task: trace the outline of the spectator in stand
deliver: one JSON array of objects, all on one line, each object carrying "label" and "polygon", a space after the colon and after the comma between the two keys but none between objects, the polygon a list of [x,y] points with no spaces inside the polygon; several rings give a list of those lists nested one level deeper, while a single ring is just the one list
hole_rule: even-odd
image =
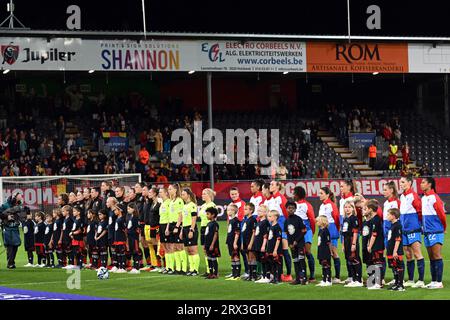
[{"label": "spectator in stand", "polygon": [[75,141],[73,137],[73,135],[70,135],[68,140],[66,144],[67,148],[69,154],[72,154],[75,148]]},{"label": "spectator in stand", "polygon": [[79,134],[78,132],[77,137],[75,141],[75,146],[78,152],[82,151],[81,150],[84,146],[84,142],[83,137],[82,139],[80,132]]},{"label": "spectator in stand", "polygon": [[353,132],[354,131],[359,132],[360,130],[360,122],[357,116],[355,115],[352,121]]},{"label": "spectator in stand", "polygon": [[428,177],[433,175],[433,173],[431,169],[429,168],[427,163],[424,163],[421,168],[420,167],[419,173],[421,177]]},{"label": "spectator in stand", "polygon": [[399,128],[397,127],[394,131],[393,133],[395,141],[398,146],[401,142],[401,132]]},{"label": "spectator in stand", "polygon": [[145,168],[148,164],[150,157],[150,155],[145,146],[141,146],[141,148],[139,152],[139,166],[138,171],[142,173],[145,173]]},{"label": "spectator in stand", "polygon": [[393,139],[390,143],[389,146],[389,170],[395,170],[396,168],[397,157],[398,147]]},{"label": "spectator in stand", "polygon": [[157,183],[167,183],[169,182],[167,178],[164,174],[164,170],[158,170],[158,172],[156,180]]},{"label": "spectator in stand", "polygon": [[368,150],[369,152],[369,156],[368,154],[369,160],[369,165],[373,170],[375,167],[377,155],[377,148],[374,143],[372,143]]},{"label": "spectator in stand", "polygon": [[410,153],[409,146],[407,142],[406,141],[401,150],[402,154],[402,160],[404,165],[407,166],[409,165],[409,159]]},{"label": "spectator in stand", "polygon": [[299,144],[298,139],[296,139],[293,146],[292,160],[296,162],[299,161],[300,157],[300,148]]},{"label": "spectator in stand", "polygon": [[391,128],[388,124],[384,124],[383,129],[382,135],[386,141],[391,141],[393,138],[393,133]]},{"label": "spectator in stand", "polygon": [[155,151],[158,155],[159,157],[163,150],[163,136],[159,128],[157,128],[154,136],[155,142]]},{"label": "spectator in stand", "polygon": [[282,162],[279,167],[277,169],[277,178],[280,180],[286,180],[287,178],[288,171],[284,164]]}]

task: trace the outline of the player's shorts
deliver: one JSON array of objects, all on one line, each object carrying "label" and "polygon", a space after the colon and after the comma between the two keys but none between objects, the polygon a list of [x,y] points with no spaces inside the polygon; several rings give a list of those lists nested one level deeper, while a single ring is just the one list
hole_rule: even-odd
[{"label": "player's shorts", "polygon": [[419,232],[414,232],[407,234],[403,233],[402,238],[403,247],[404,246],[409,246],[416,242],[422,243],[421,242],[421,233]]},{"label": "player's shorts", "polygon": [[35,243],[35,250],[37,255],[43,255],[45,253],[44,244],[42,243]]},{"label": "player's shorts", "polygon": [[182,243],[182,241],[180,238],[180,233],[182,229],[182,227],[179,227],[177,232],[175,234],[174,230],[176,227],[176,223],[170,223],[169,228],[170,233],[169,238],[169,242],[172,243],[179,244],[177,243]]},{"label": "player's shorts", "polygon": [[201,227],[200,232],[200,237],[201,245],[204,246],[205,242],[205,234],[206,226],[202,226],[204,227]]},{"label": "player's shorts", "polygon": [[431,247],[437,244],[443,245],[444,243],[444,233],[428,233],[424,235],[424,243],[426,248]]},{"label": "player's shorts", "polygon": [[159,232],[159,226],[150,226],[150,229],[149,234],[151,239],[156,239]]},{"label": "player's shorts", "polygon": [[383,264],[384,260],[384,250],[379,250],[377,251],[372,251],[369,255],[370,264]]},{"label": "player's shorts", "polygon": [[235,250],[233,246],[233,244],[229,244],[227,245],[229,254],[231,258],[239,257],[239,247],[238,245],[238,249]]},{"label": "player's shorts", "polygon": [[168,238],[165,234],[165,229],[166,231],[167,224],[161,224],[160,227],[160,242],[162,243],[166,243],[168,242]]},{"label": "player's shorts", "polygon": [[198,243],[198,231],[196,227],[194,233],[193,231],[193,235],[192,239],[189,239],[189,235],[190,227],[183,227],[182,231],[183,233],[183,242],[185,246],[196,246]]},{"label": "player's shorts", "polygon": [[313,238],[313,234],[311,229],[308,229],[304,237],[304,242],[307,243],[312,244]]},{"label": "player's shorts", "polygon": [[206,253],[207,257],[214,258],[216,258],[221,257],[220,249],[218,248],[213,248],[212,252],[209,248],[206,251]]},{"label": "player's shorts", "polygon": [[287,234],[286,232],[282,232],[282,239],[286,239],[287,240],[288,239]]},{"label": "player's shorts", "polygon": [[340,239],[336,238],[335,239],[331,239],[331,242],[332,246],[337,248],[338,244],[338,240]]},{"label": "player's shorts", "polygon": [[35,244],[31,242],[25,242],[24,247],[26,252],[27,251],[35,251]]}]

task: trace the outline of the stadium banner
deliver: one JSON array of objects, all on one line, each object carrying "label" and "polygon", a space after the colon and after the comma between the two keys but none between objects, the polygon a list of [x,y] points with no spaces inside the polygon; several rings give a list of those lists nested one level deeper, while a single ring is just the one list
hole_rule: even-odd
[{"label": "stadium banner", "polygon": [[376,136],[376,132],[357,132],[349,131],[349,145],[350,149],[354,149],[362,147],[367,148],[373,143]]},{"label": "stadium banner", "polygon": [[371,73],[375,72],[386,73],[408,73],[408,43],[352,43],[308,42],[306,46],[307,58],[307,72],[353,73]]},{"label": "stadium banner", "polygon": [[109,147],[111,151],[118,152],[126,151],[128,150],[129,142],[126,132],[103,132],[102,135],[103,139],[105,143],[105,146]]},{"label": "stadium banner", "polygon": [[0,38],[0,59],[3,68],[12,70],[85,71],[91,70],[100,71],[226,71],[267,72],[304,72],[306,68],[306,44],[302,42],[277,42],[265,41],[240,43],[233,41],[167,41],[98,40],[90,40],[59,38],[48,40],[41,38]]},{"label": "stadium banner", "polygon": [[419,43],[409,43],[408,46],[409,68],[409,72],[414,73],[450,73],[450,44],[442,44],[434,45],[430,43],[429,44]]},{"label": "stadium banner", "polygon": [[[79,181],[57,180],[53,183],[42,184],[38,183],[27,186],[23,183],[17,186],[10,184],[3,186],[3,199],[7,199],[10,196],[18,192],[23,195],[24,205],[29,206],[33,210],[50,210],[57,205],[57,198],[59,194],[80,190],[84,187],[89,186],[98,186],[103,179],[97,182],[91,181],[83,183],[81,179]],[[340,191],[340,179],[325,180],[315,179],[316,180],[289,180],[283,181],[285,187],[284,192],[285,196],[289,198],[293,197],[293,191],[296,186],[301,186],[305,188],[307,196],[317,212],[320,205],[318,194],[321,187],[328,186],[335,195],[339,197]],[[248,201],[251,196],[250,187],[251,181],[229,181],[225,182],[216,182],[214,188],[216,195],[214,201],[218,206],[219,215],[223,220],[226,216],[226,207],[231,201],[229,195],[230,188],[235,187],[239,189],[241,199]],[[393,180],[399,190],[400,178],[386,179],[388,178],[378,179],[355,179],[356,189],[367,198],[371,197],[379,199],[383,197],[383,184]],[[435,177],[436,181],[438,194],[442,196],[442,200],[447,204],[447,209],[450,204],[450,177]],[[190,187],[196,195],[198,199],[201,199],[202,189],[210,187],[209,182],[180,182],[182,187]],[[414,180],[413,189],[421,195],[420,187],[421,177]],[[127,189],[135,185],[135,181],[121,181],[119,185],[123,185]],[[155,184],[156,187],[168,187],[168,184]]]},{"label": "stadium banner", "polygon": [[305,42],[278,42],[256,41],[241,42],[239,41],[205,41],[200,43],[201,51],[198,62],[201,71],[232,71],[255,72],[306,72],[306,46]]}]

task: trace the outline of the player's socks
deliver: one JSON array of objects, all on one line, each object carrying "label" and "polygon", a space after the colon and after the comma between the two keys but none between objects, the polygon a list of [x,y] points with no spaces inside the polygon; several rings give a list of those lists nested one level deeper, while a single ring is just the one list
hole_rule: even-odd
[{"label": "player's socks", "polygon": [[329,266],[323,268],[323,281],[326,282],[331,282],[331,267]]},{"label": "player's socks", "polygon": [[100,253],[100,260],[101,266],[106,267],[107,265],[107,261],[108,257],[107,253]]},{"label": "player's socks", "polygon": [[436,260],[430,260],[430,272],[431,274],[432,282],[436,282],[437,275]]},{"label": "player's socks", "polygon": [[136,253],[134,254],[133,255],[133,266],[136,270],[140,270],[139,269],[141,263],[142,257],[140,254]]},{"label": "player's socks", "polygon": [[[314,278],[315,276],[315,262],[313,254],[310,253],[306,255],[308,262],[308,266],[310,274],[309,278]],[[305,275],[306,277],[306,272]]]},{"label": "player's socks", "polygon": [[354,271],[353,280],[358,282],[362,283],[362,265],[363,264],[359,263],[358,264],[354,266]]},{"label": "player's socks", "polygon": [[297,280],[301,279],[300,278],[299,268],[300,269],[298,258],[294,258],[293,260],[294,268],[296,279]]},{"label": "player's socks", "polygon": [[179,251],[180,260],[181,270],[181,271],[186,272],[187,272],[187,255],[185,250],[181,250],[183,251]]},{"label": "player's socks", "polygon": [[189,272],[195,271],[194,270],[194,263],[192,257],[193,257],[192,255],[188,255],[187,258],[189,267],[188,268]]},{"label": "player's socks", "polygon": [[218,263],[217,258],[213,258],[212,263],[212,271],[213,269],[212,273],[217,276],[218,274]]},{"label": "player's socks", "polygon": [[442,259],[437,259],[439,260],[435,260],[436,280],[436,281],[440,283],[442,282],[444,266],[443,261]]},{"label": "player's socks", "polygon": [[266,262],[261,262],[262,276],[265,278],[267,278],[268,270],[267,271],[267,266]]},{"label": "player's socks", "polygon": [[236,262],[236,272],[238,277],[240,277],[241,273],[241,265],[240,261],[236,261],[235,264]]},{"label": "player's socks", "polygon": [[167,269],[169,269],[173,271],[174,269],[174,253],[166,253],[165,255],[166,261],[166,265]]},{"label": "player's socks", "polygon": [[[150,254],[150,249],[149,247],[145,248],[144,246],[143,250],[143,254],[145,259],[148,265],[149,260],[151,261],[150,264],[153,265],[152,261],[150,259],[151,255]],[[154,250],[152,246],[151,248]]]},{"label": "player's socks", "polygon": [[408,280],[410,281],[414,281],[415,262],[415,260],[410,260],[412,261],[408,261],[407,264]]},{"label": "player's socks", "polygon": [[177,271],[181,271],[182,267],[181,262],[182,258],[181,257],[181,251],[177,251],[174,253],[175,265],[175,270]]},{"label": "player's socks", "polygon": [[424,258],[417,260],[417,265],[419,276],[419,281],[423,281],[424,280],[425,266]]},{"label": "player's socks", "polygon": [[397,286],[403,287],[404,275],[404,268],[400,268],[397,272]]},{"label": "player's socks", "polygon": [[256,269],[257,274],[262,274],[262,265],[260,261],[257,261],[257,271]]},{"label": "player's socks", "polygon": [[243,258],[245,273],[249,273],[249,269],[247,257],[245,253],[241,252],[241,254]]},{"label": "player's socks", "polygon": [[208,262],[208,273],[211,274],[213,273],[214,269],[213,264],[211,258],[207,258]]},{"label": "player's socks", "polygon": [[299,258],[299,272],[300,278],[302,278],[306,279],[306,262],[304,256],[303,258]]},{"label": "player's socks", "polygon": [[200,261],[200,257],[198,253],[196,254],[191,256],[192,258],[191,257],[193,264],[193,270],[197,271],[198,273],[199,271]]},{"label": "player's socks", "polygon": [[33,264],[34,257],[33,256],[33,252],[31,251],[27,251],[28,258],[28,262],[31,264]]},{"label": "player's socks", "polygon": [[232,277],[238,277],[236,276],[237,272],[237,268],[236,263],[235,261],[231,261]]},{"label": "player's socks", "polygon": [[386,269],[387,265],[386,258],[384,258],[382,259],[381,272],[381,279],[384,279],[385,277]]},{"label": "player's socks", "polygon": [[206,271],[204,272],[209,273],[210,273],[210,269],[209,262],[208,258],[205,256],[205,258],[204,258],[206,263],[205,265]]},{"label": "player's socks", "polygon": [[286,249],[287,250],[283,250],[283,255],[286,266],[286,271],[287,275],[291,275],[292,269],[292,259],[288,250]]},{"label": "player's socks", "polygon": [[348,278],[353,278],[354,273],[354,269],[351,263],[347,260],[346,261],[346,265],[348,274]]},{"label": "player's socks", "polygon": [[341,264],[340,259],[338,256],[337,258],[333,258],[334,265],[335,271],[335,277],[339,279],[340,278],[340,274]]}]

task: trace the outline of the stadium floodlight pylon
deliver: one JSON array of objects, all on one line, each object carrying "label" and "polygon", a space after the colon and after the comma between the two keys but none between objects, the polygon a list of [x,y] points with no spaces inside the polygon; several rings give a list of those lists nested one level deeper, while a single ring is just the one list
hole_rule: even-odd
[{"label": "stadium floodlight pylon", "polygon": [[[14,15],[15,6],[13,0],[10,0],[8,4],[7,5],[7,12],[9,12],[10,13],[8,17],[2,22],[0,24],[0,28],[6,28],[2,26],[7,23],[5,22],[9,22],[8,24],[8,28],[11,29],[27,29],[23,23]],[[22,27],[14,27],[14,21],[17,21],[20,25]]]},{"label": "stadium floodlight pylon", "polygon": [[136,183],[141,182],[141,174],[137,173],[131,174],[112,174],[90,175],[71,175],[49,176],[29,176],[7,177],[0,177],[0,205],[6,202],[7,198],[13,194],[20,192],[24,199],[24,205],[29,206],[33,210],[38,210],[45,211],[50,210],[56,206],[56,199],[59,194],[64,193],[75,192],[81,190],[85,187],[100,187],[102,181],[113,181],[116,185],[128,187],[133,187]]}]

